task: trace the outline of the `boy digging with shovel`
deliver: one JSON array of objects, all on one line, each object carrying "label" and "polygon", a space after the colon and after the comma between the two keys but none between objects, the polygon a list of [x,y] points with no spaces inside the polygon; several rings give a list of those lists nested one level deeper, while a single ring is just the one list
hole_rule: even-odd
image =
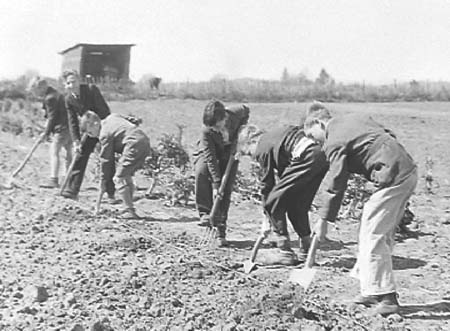
[{"label": "boy digging with shovel", "polygon": [[405,206],[417,183],[417,169],[413,160],[393,134],[367,115],[351,114],[333,118],[322,103],[315,103],[308,109],[304,132],[323,145],[323,149],[330,164],[328,185],[325,191],[325,200],[321,213],[321,218],[316,225],[315,231],[320,241],[325,238],[328,222],[334,222],[340,207],[350,174],[355,173],[362,174],[378,188],[364,205],[359,235],[359,250],[356,264],[352,272],[360,281],[361,295],[354,299],[355,303],[374,307],[374,314],[388,315],[399,311],[399,306],[393,272],[392,261],[393,237],[395,230],[403,215]]}]

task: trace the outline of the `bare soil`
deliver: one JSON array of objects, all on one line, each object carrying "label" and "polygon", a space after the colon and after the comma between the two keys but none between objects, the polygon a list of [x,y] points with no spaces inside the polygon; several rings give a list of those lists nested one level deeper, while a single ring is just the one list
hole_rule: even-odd
[{"label": "bare soil", "polygon": [[[117,207],[104,204],[102,215],[94,216],[96,184],[90,169],[77,202],[58,197],[57,190],[40,189],[38,185],[48,173],[48,143],[41,146],[15,182],[19,185],[11,190],[0,190],[0,330],[362,330],[449,330],[450,325],[450,185],[448,177],[450,105],[442,103],[418,104],[392,104],[330,105],[337,112],[366,111],[395,131],[417,161],[421,178],[415,194],[411,200],[411,208],[417,217],[415,235],[397,243],[394,254],[394,266],[402,308],[400,314],[385,318],[370,315],[369,310],[351,305],[351,300],[359,291],[358,282],[348,275],[355,261],[358,223],[353,219],[341,220],[336,228],[330,230],[329,241],[321,246],[317,258],[317,273],[312,285],[306,293],[299,285],[288,283],[290,268],[259,268],[249,275],[242,273],[242,262],[247,259],[258,234],[262,213],[258,205],[248,202],[234,204],[230,211],[228,234],[230,246],[226,248],[198,247],[204,230],[196,225],[196,210],[179,207],[165,207],[164,201],[144,199],[144,191],[138,191],[137,209],[147,218],[139,221],[125,221],[117,218]],[[186,124],[185,143],[191,147],[199,128],[200,115],[204,102],[160,100],[151,102],[111,103],[113,111],[141,116],[153,142],[163,132],[176,132],[175,123]],[[277,124],[295,122],[305,107],[301,104],[253,104],[250,120],[265,128]],[[31,138],[2,133],[0,137],[0,168],[3,183],[21,161],[33,143]],[[433,159],[433,194],[427,193],[425,186],[425,159],[428,155]],[[149,183],[138,175],[137,186],[144,188]],[[268,244],[261,249],[261,256],[271,251]],[[320,193],[314,203],[320,207]],[[297,238],[292,235],[293,245],[297,245]]]}]

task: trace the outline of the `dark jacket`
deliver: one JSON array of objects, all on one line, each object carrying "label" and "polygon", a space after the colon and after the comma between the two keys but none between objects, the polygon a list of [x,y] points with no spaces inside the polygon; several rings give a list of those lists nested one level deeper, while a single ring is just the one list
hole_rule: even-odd
[{"label": "dark jacket", "polygon": [[255,152],[255,159],[260,163],[262,175],[260,179],[262,185],[261,192],[264,200],[275,185],[275,178],[276,172],[280,178],[284,171],[289,164],[292,157],[292,151],[297,144],[305,135],[302,127],[289,125],[291,126],[285,126],[266,132],[261,137]]},{"label": "dark jacket", "polygon": [[106,102],[97,87],[92,84],[80,84],[80,95],[78,96],[71,94],[67,94],[65,100],[68,116],[69,129],[73,140],[80,140],[79,118],[78,117],[83,115],[88,109],[94,112],[102,119],[106,118],[111,112]]},{"label": "dark jacket", "polygon": [[48,87],[43,102],[43,108],[45,111],[45,117],[47,120],[47,125],[45,129],[44,134],[47,136],[52,133],[56,133],[60,132],[68,127],[68,122],[67,113],[65,105],[65,101],[64,96],[52,87]]},{"label": "dark jacket", "polygon": [[326,196],[321,216],[326,220],[334,221],[339,210],[350,173],[360,174],[380,188],[394,186],[402,182],[416,166],[412,158],[391,132],[366,115],[354,114],[331,119],[327,127],[326,138],[323,149],[330,164],[328,187],[325,192]]},{"label": "dark jacket", "polygon": [[217,189],[220,185],[223,170],[227,161],[226,158],[224,141],[221,133],[209,127],[203,127],[200,139],[197,143],[197,148],[193,154],[194,158],[194,162],[206,162],[212,181],[213,187]]}]

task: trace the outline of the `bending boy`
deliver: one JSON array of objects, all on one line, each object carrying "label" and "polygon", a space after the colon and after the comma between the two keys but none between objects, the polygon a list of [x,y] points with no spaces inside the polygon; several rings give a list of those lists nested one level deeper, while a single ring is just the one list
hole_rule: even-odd
[{"label": "bending boy", "polygon": [[[94,84],[80,84],[79,77],[76,71],[67,71],[62,74],[67,92],[65,100],[67,111],[69,128],[76,154],[76,160],[72,171],[66,188],[62,191],[62,196],[67,198],[76,199],[80,190],[84,175],[90,155],[93,151],[98,141],[98,138],[88,136],[83,142],[81,139],[79,117],[89,110],[98,115],[100,119],[104,119],[110,114],[110,110],[99,90]],[[106,191],[111,202],[114,202],[114,195],[115,191],[114,184],[112,181],[106,184],[107,188]]]},{"label": "bending boy", "polygon": [[392,262],[393,237],[395,230],[403,215],[407,201],[413,192],[417,182],[417,169],[413,160],[393,134],[368,116],[358,114],[332,118],[328,110],[320,103],[315,103],[309,108],[305,125],[305,132],[322,144],[327,158],[330,163],[329,184],[325,192],[326,198],[321,213],[321,219],[314,230],[322,240],[327,232],[327,222],[334,222],[340,207],[350,173],[362,174],[378,188],[364,205],[359,235],[359,251],[353,273],[360,281],[361,295],[355,299],[356,303],[368,306],[376,305],[374,312],[384,315],[398,312],[399,307],[393,273]]},{"label": "bending boy", "polygon": [[245,149],[247,154],[252,154],[259,163],[261,168],[261,174],[260,179],[262,186],[261,190],[264,213],[269,220],[273,231],[277,237],[278,253],[273,257],[273,261],[266,261],[267,264],[293,265],[298,263],[297,257],[291,248],[286,219],[286,215],[299,237],[301,257],[304,261],[310,246],[310,237],[311,233],[308,213],[316,193],[328,168],[327,162],[319,144],[306,137],[302,126],[286,126],[274,129],[262,134],[259,139],[256,146],[256,140],[250,141],[256,147],[253,152],[251,146],[240,146],[240,150]]},{"label": "bending boy", "polygon": [[45,188],[54,188],[58,187],[60,162],[60,150],[64,147],[66,155],[65,160],[66,172],[72,160],[72,140],[69,132],[68,125],[67,113],[65,105],[64,96],[48,84],[46,80],[38,77],[36,77],[30,85],[30,92],[39,97],[43,98],[43,109],[45,110],[46,124],[44,132],[39,138],[41,142],[46,141],[51,134],[52,138],[50,149],[50,177],[39,186]]},{"label": "bending boy", "polygon": [[[133,202],[133,196],[135,188],[132,178],[135,172],[143,166],[146,158],[150,152],[150,144],[149,139],[141,129],[124,118],[117,114],[112,114],[100,122],[100,118],[94,112],[88,111],[82,117],[81,125],[84,130],[94,136],[99,137],[101,148],[100,156],[101,160],[101,188],[102,192],[107,192],[107,183],[113,180],[122,199],[125,206],[120,218],[129,219],[138,219],[140,218],[136,213]],[[115,152],[121,154],[116,168]]]}]

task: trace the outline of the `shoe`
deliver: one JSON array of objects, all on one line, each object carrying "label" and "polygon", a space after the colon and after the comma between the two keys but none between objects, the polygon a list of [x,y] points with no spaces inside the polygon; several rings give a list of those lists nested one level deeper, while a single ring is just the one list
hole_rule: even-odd
[{"label": "shoe", "polygon": [[200,218],[199,222],[196,224],[199,226],[205,227],[209,227],[211,226],[210,219],[209,215],[205,214],[203,215],[201,215]]},{"label": "shoe", "polygon": [[307,258],[311,243],[311,237],[309,236],[299,237],[299,248],[300,254],[299,252],[298,258],[300,262],[305,262]]},{"label": "shoe", "polygon": [[268,266],[272,265],[293,266],[299,264],[298,259],[296,255],[292,250],[288,250],[276,249],[272,254],[268,254],[262,255],[258,262],[264,265]]},{"label": "shoe", "polygon": [[133,219],[137,220],[142,219],[135,211],[135,209],[130,208],[126,208],[128,209],[123,210],[121,214],[120,213],[119,218],[123,219],[127,219],[131,220]]},{"label": "shoe", "polygon": [[215,239],[216,245],[218,247],[226,247],[228,244],[227,239],[226,241],[225,237],[219,237]]},{"label": "shoe", "polygon": [[395,292],[379,296],[381,297],[381,298],[380,302],[375,306],[372,312],[372,315],[378,315],[378,314],[384,317],[389,315],[398,313],[400,310],[400,308],[397,297],[398,296],[396,292]]},{"label": "shoe", "polygon": [[61,194],[62,197],[69,199],[76,200],[74,201],[78,200],[78,194],[75,194],[69,191],[63,191]]},{"label": "shoe", "polygon": [[379,301],[380,297],[376,295],[368,295],[366,296],[362,295],[358,295],[358,296],[354,298],[353,303],[363,305],[367,307],[369,307],[377,304],[381,301]]},{"label": "shoe", "polygon": [[284,251],[291,251],[290,243],[290,239],[288,235],[284,235],[276,234],[276,247]]},{"label": "shoe", "polygon": [[39,185],[42,188],[58,188],[59,186],[58,182],[58,178],[49,178],[49,179],[45,181]]},{"label": "shoe", "polygon": [[113,197],[108,197],[107,200],[108,204],[112,205],[116,205],[121,203],[121,200],[119,199],[117,199]]}]

